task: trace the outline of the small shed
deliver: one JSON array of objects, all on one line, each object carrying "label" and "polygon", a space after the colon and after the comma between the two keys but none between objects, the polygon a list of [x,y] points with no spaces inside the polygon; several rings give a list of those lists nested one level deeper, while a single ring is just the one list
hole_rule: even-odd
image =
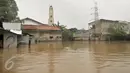
[{"label": "small shed", "polygon": [[0,29],[0,48],[16,48],[18,43],[16,42],[18,42],[17,38],[18,40],[17,36],[22,34],[21,28],[21,24],[19,23],[5,23],[4,21],[3,25],[3,29],[1,26]]}]

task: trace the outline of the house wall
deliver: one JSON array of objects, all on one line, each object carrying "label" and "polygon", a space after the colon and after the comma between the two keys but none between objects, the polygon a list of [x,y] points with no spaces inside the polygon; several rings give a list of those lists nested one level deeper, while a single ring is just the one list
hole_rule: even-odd
[{"label": "house wall", "polygon": [[6,32],[8,33],[4,33],[4,43],[3,47],[6,48],[16,48],[17,46],[17,35],[12,33]]},{"label": "house wall", "polygon": [[58,41],[62,40],[62,35],[59,31],[59,33],[54,32],[52,33],[47,32],[49,33],[45,32],[40,32],[40,36],[39,40],[42,41]]},{"label": "house wall", "polygon": [[31,20],[24,20],[23,22],[24,24],[22,25],[39,25],[39,24]]},{"label": "house wall", "polygon": [[[93,30],[94,31],[90,31],[89,34],[90,35],[95,34],[93,33],[99,34],[97,38],[99,38],[101,40],[105,40],[105,38],[106,38],[108,34],[110,34],[108,30],[109,28],[113,26],[113,25],[119,27],[117,26],[126,25],[122,27],[125,28],[123,30],[128,34],[130,34],[130,23],[128,22],[117,21],[105,20],[99,20],[95,26],[95,29],[93,28],[89,30]],[[93,21],[92,23],[88,23],[91,25],[95,24],[94,23]],[[91,37],[92,37],[92,36],[91,35]]]},{"label": "house wall", "polygon": [[36,38],[40,37],[39,36],[39,32],[36,30],[23,30],[24,33],[27,33],[34,36]]},{"label": "house wall", "polygon": [[123,29],[128,35],[129,33],[129,24],[126,23],[126,24],[123,22],[118,22],[114,21],[116,22],[112,21],[113,22],[109,21],[103,21],[101,24],[101,29],[100,27],[102,35],[103,36],[101,36],[103,40],[107,37],[108,34],[110,34],[108,30],[109,28],[113,26],[120,27],[123,25]]},{"label": "house wall", "polygon": [[101,34],[101,32],[102,24],[101,26],[102,22],[97,22],[95,26],[95,31],[93,31],[97,34]]},{"label": "house wall", "polygon": [[110,26],[117,24],[118,23],[113,22],[103,21],[101,24],[101,33],[105,35],[105,34],[109,34],[108,30]]},{"label": "house wall", "polygon": [[110,34],[108,29],[114,25],[119,25],[119,23],[118,22],[110,21],[102,21],[101,24],[101,29],[100,27],[101,31],[100,40],[107,40],[105,39],[109,36],[107,35]]},{"label": "house wall", "polygon": [[[28,30],[24,31],[24,32],[29,33],[29,34],[34,36],[32,40],[33,41],[37,40],[40,41],[52,41],[57,40],[58,41],[62,40],[62,33],[60,32],[54,31],[50,32],[52,31],[38,31],[40,32],[36,31],[32,30],[33,31],[30,30],[26,31]],[[49,37],[54,37],[52,39]],[[36,40],[33,40],[34,39]]]},{"label": "house wall", "polygon": [[19,40],[21,44],[22,43],[27,44],[29,43],[29,35],[24,35],[20,36]]},{"label": "house wall", "polygon": [[20,44],[29,44],[29,40],[31,40],[31,44],[35,44],[35,38],[32,36],[27,35],[23,35],[19,37],[18,40]]},{"label": "house wall", "polygon": [[72,36],[75,37],[75,40],[89,40],[89,31],[78,31]]},{"label": "house wall", "polygon": [[109,34],[108,29],[113,26],[113,25],[119,27],[117,26],[125,25],[122,27],[126,30],[123,30],[128,34],[129,34],[129,30],[130,26],[129,28],[130,25],[129,24],[125,24],[121,22],[110,22],[106,21],[108,22],[102,22],[101,25],[101,30],[102,34],[105,34],[103,35],[108,34]]}]

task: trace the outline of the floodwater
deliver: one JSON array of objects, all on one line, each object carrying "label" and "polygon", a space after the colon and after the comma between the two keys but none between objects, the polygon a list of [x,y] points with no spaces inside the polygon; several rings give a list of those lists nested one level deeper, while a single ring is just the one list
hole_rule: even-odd
[{"label": "floodwater", "polygon": [[20,46],[19,48],[15,49],[5,49],[0,51],[0,73],[130,73],[130,42],[83,42],[77,41],[79,42],[48,42],[32,45],[30,49],[26,46]]}]

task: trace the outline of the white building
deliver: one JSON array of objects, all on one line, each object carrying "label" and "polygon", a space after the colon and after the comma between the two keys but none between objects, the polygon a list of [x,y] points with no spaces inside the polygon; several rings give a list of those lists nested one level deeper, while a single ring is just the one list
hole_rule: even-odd
[{"label": "white building", "polygon": [[[24,34],[28,34],[32,36],[31,37],[32,39],[30,40],[34,41],[31,43],[35,43],[35,41],[61,41],[62,39],[62,34],[60,28],[56,26],[51,26],[47,24],[44,24],[33,19],[29,18],[26,18],[22,20],[23,24],[22,29]],[[25,40],[25,42],[28,36],[23,37],[26,38]]]},{"label": "white building", "polygon": [[89,23],[89,25],[94,26],[90,29],[92,30],[90,35],[92,35],[89,37],[94,38],[100,40],[106,40],[106,37],[110,34],[112,33],[109,33],[109,28],[114,26],[118,27],[119,26],[123,27],[122,31],[123,30],[128,34],[130,34],[130,26],[129,22],[120,21],[108,20],[104,19],[100,19],[100,20]]}]

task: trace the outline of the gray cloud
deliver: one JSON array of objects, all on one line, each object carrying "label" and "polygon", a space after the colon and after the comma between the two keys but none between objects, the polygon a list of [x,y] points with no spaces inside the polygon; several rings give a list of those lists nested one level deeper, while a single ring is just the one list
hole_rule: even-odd
[{"label": "gray cloud", "polygon": [[[55,22],[60,21],[61,24],[66,25],[70,28],[71,27],[83,28],[87,29],[88,22],[93,19],[93,16],[89,14],[93,13],[93,10],[90,9],[94,6],[93,1],[94,0],[16,0],[20,11],[19,10],[19,15],[21,18],[30,17],[35,19],[44,23],[48,23],[48,10],[49,5],[53,5],[54,8]],[[100,18],[110,19],[117,20],[125,20],[130,21],[130,14],[129,16],[130,10],[130,1],[128,0],[97,0],[98,2],[99,12]]]}]

